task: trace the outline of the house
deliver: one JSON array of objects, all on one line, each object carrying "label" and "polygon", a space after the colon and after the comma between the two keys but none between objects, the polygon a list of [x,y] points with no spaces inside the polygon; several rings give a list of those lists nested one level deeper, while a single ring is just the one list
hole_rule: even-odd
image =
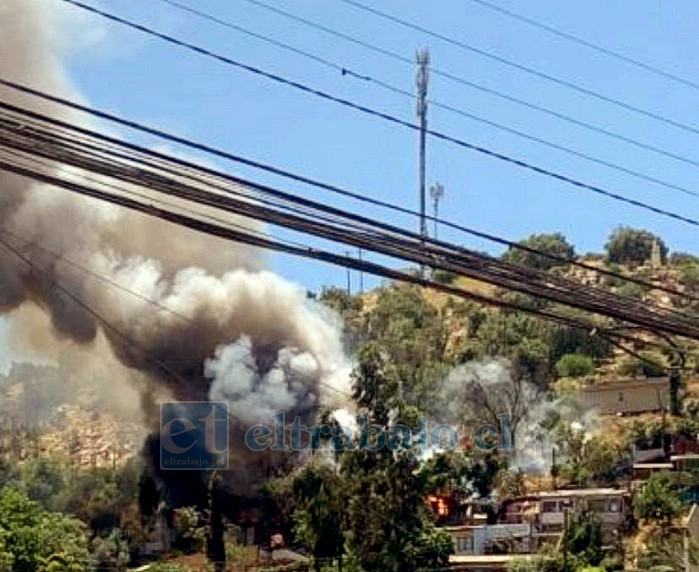
[{"label": "house", "polygon": [[445,527],[445,529],[450,535],[454,544],[454,553],[458,555],[481,555],[501,553],[516,553],[521,554],[531,552],[531,544],[532,530],[529,522],[520,524],[468,525]]},{"label": "house", "polygon": [[581,387],[576,394],[580,404],[604,414],[630,414],[657,411],[661,411],[666,408],[669,400],[669,383],[667,378],[630,379],[623,381],[605,382]]},{"label": "house", "polygon": [[557,541],[564,529],[570,515],[586,510],[595,514],[601,521],[605,538],[610,540],[614,531],[625,525],[629,506],[629,494],[624,490],[609,488],[590,488],[586,489],[566,489],[542,492],[506,501],[502,506],[500,522],[518,523],[531,523],[531,545],[533,549],[544,544]]}]

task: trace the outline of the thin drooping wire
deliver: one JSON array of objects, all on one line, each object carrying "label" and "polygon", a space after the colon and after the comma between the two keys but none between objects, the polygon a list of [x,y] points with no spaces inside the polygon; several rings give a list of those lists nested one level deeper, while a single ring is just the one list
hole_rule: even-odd
[{"label": "thin drooping wire", "polygon": [[[413,237],[408,231],[310,201],[199,166],[143,148],[138,148],[142,153],[167,159],[176,164],[216,175],[235,184],[239,191],[241,183],[289,201],[317,207],[350,217],[350,221],[367,223],[369,232],[365,233],[348,232],[342,220],[333,228],[318,223],[314,218],[304,219],[287,215],[280,217],[272,211],[236,201],[209,198],[201,202],[205,196],[172,180],[161,179],[158,186],[148,185],[154,190],[212,206],[310,234],[361,247],[401,259],[457,272],[498,285],[620,319],[628,320],[647,327],[682,335],[694,336],[695,325],[684,313],[672,311],[672,316],[658,308],[650,312],[648,306],[638,301],[582,286],[578,283],[473,253],[462,248],[430,239],[428,253],[414,243],[393,237],[389,234],[376,234],[371,228],[380,228],[400,236]],[[69,164],[138,185],[147,182],[142,172],[129,164],[126,170],[114,171],[118,164],[113,162],[99,163],[76,162],[61,152],[58,159]],[[35,141],[35,133],[20,122],[14,121],[8,125],[11,133],[27,142],[20,147],[31,154],[42,153],[42,146]],[[49,118],[48,123],[61,123]],[[39,115],[26,110],[27,115]],[[5,139],[11,146],[13,139]],[[128,147],[137,148],[131,144],[124,143]]]},{"label": "thin drooping wire", "polygon": [[[566,122],[629,144],[639,148],[688,164],[699,167],[699,161],[632,138],[586,122],[543,106],[516,97],[496,89],[485,86],[431,65],[430,69],[431,73],[445,78],[453,82],[530,109]],[[241,0],[251,4],[330,35],[336,37],[407,65],[414,67],[415,62],[399,53],[381,47],[319,23],[273,6],[259,0]]]},{"label": "thin drooping wire", "polygon": [[[368,197],[271,166],[254,161],[196,142],[180,137],[92,108],[61,98],[0,78],[0,84],[40,98],[84,112],[96,117],[110,121],[193,149],[259,169],[347,197],[406,214],[417,216],[416,212],[396,205]],[[638,279],[554,255],[447,221],[442,221],[428,215],[427,219],[474,236],[502,244],[514,249],[538,255],[550,260],[571,264],[604,275],[634,283],[647,288],[654,288],[652,284]],[[74,132],[98,137],[101,141],[123,146],[136,151],[138,147],[113,138],[55,120],[50,120],[53,125],[64,128],[69,128]],[[695,297],[665,286],[657,285],[656,288],[671,294],[697,301]],[[19,109],[9,104],[0,102],[0,107],[17,111]],[[183,161],[179,165],[186,167]],[[44,115],[43,120],[49,120]],[[203,169],[198,165],[197,170]]]},{"label": "thin drooping wire", "polygon": [[[273,81],[363,113],[415,131],[419,129],[417,125],[393,115],[330,94],[304,84],[238,61],[176,38],[87,5],[75,0],[61,0],[110,20],[163,40],[169,43],[214,59],[226,64],[249,72]],[[485,147],[468,142],[451,135],[427,128],[426,133],[432,137],[539,174],[623,203],[694,226],[699,226],[699,221],[686,216],[627,197],[599,186],[583,182],[574,178]]]},{"label": "thin drooping wire", "polygon": [[471,53],[475,53],[483,57],[567,88],[590,97],[594,98],[646,117],[694,134],[699,134],[699,127],[681,122],[633,105],[618,99],[610,97],[571,81],[559,78],[531,67],[497,55],[488,51],[471,45],[459,40],[431,30],[388,13],[363,4],[355,0],[338,0],[358,9],[404,27],[427,35]]},{"label": "thin drooping wire", "polygon": [[[542,145],[631,176],[690,196],[699,197],[699,193],[681,185],[668,182],[648,174],[613,163],[541,137],[525,132],[469,112],[461,108],[429,98],[428,103],[435,107],[513,135]],[[342,73],[377,85],[382,88],[414,101],[416,96],[409,91],[393,85],[370,75],[353,71],[349,68],[307,51],[299,49],[289,44],[250,30],[244,27],[172,0],[157,0],[167,5],[191,14],[203,19],[225,27],[309,59]]]},{"label": "thin drooping wire", "polygon": [[588,48],[609,57],[626,63],[656,75],[684,85],[691,88],[699,90],[699,84],[686,78],[658,67],[600,45],[570,33],[561,30],[552,26],[494,4],[485,0],[470,0],[473,2],[493,11],[503,14],[511,18],[547,32],[558,37]]}]

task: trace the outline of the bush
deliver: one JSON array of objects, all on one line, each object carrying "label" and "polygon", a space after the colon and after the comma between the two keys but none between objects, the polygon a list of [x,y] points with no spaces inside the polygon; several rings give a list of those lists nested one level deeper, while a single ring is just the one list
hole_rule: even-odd
[{"label": "bush", "polygon": [[681,507],[680,502],[671,486],[672,476],[669,472],[661,472],[651,476],[633,502],[634,515],[639,519],[652,520],[666,523],[671,521],[679,515]]},{"label": "bush", "polygon": [[646,230],[636,229],[629,227],[619,227],[613,231],[605,245],[605,248],[609,262],[614,263],[634,265],[642,264],[650,259],[654,240],[657,240],[660,250],[661,260],[665,261],[669,249],[661,238]]},{"label": "bush", "polygon": [[641,359],[634,357],[627,357],[620,363],[617,371],[620,375],[634,377],[638,376],[653,377],[660,377],[666,374],[665,357],[656,352],[642,352],[640,355],[645,359]]},{"label": "bush", "polygon": [[669,262],[671,266],[675,266],[677,267],[685,265],[690,265],[699,264],[699,257],[688,253],[680,252],[673,252],[669,258]]},{"label": "bush", "polygon": [[638,284],[631,282],[625,282],[617,287],[617,293],[622,296],[640,299],[647,289]]},{"label": "bush", "polygon": [[454,283],[454,282],[458,276],[456,273],[447,270],[439,269],[435,269],[431,272],[433,280],[439,283],[448,285]]},{"label": "bush", "polygon": [[530,252],[510,247],[506,252],[503,257],[506,261],[536,269],[547,270],[555,267],[564,265],[575,257],[574,247],[566,240],[565,236],[560,233],[553,233],[549,234],[533,234],[526,239],[519,242],[520,245],[536,250],[542,251],[550,255],[565,259],[561,261],[556,260]]},{"label": "bush", "polygon": [[688,288],[693,289],[699,287],[699,264],[695,263],[683,265],[679,268],[678,279],[679,283]]},{"label": "bush", "polygon": [[577,353],[563,355],[556,363],[555,368],[556,372],[559,377],[571,377],[576,378],[591,375],[595,370],[595,364],[592,358],[586,355]]}]

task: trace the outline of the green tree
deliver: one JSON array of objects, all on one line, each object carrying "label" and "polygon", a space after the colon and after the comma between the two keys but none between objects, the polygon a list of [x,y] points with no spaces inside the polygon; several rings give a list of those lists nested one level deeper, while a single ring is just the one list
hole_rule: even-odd
[{"label": "green tree", "polygon": [[615,263],[633,265],[643,264],[650,259],[651,255],[653,242],[657,240],[660,251],[662,261],[665,261],[669,249],[661,238],[646,230],[632,228],[630,227],[621,226],[614,230],[609,237],[605,246],[608,262]]},{"label": "green tree", "polygon": [[[361,569],[379,572],[400,571],[414,572],[447,567],[449,554],[453,549],[449,535],[434,526],[433,517],[424,501],[426,493],[425,478],[416,470],[418,465],[414,449],[419,446],[411,432],[402,435],[402,445],[392,448],[358,449],[342,451],[339,456],[341,472],[348,487],[344,526],[347,552],[350,562],[355,562]],[[406,404],[401,395],[395,365],[386,354],[374,345],[361,353],[353,381],[360,412],[370,424],[378,425],[388,432],[390,420],[394,425],[415,426],[418,411]]]},{"label": "green tree", "polygon": [[696,290],[699,286],[699,263],[692,263],[690,264],[685,264],[679,267],[678,278],[679,283],[691,290]]},{"label": "green tree", "polygon": [[565,354],[556,362],[555,367],[556,372],[559,377],[571,377],[575,378],[584,377],[592,374],[595,370],[595,364],[592,358],[582,354]]},{"label": "green tree", "polygon": [[12,560],[12,572],[83,572],[91,566],[85,525],[78,520],[61,514],[44,511],[39,504],[31,500],[26,493],[16,488],[9,487],[4,489],[0,495],[0,562],[8,562]]},{"label": "green tree", "polygon": [[669,523],[680,514],[681,505],[676,493],[672,487],[672,475],[667,472],[661,472],[651,476],[639,493],[634,499],[633,504],[634,515],[639,519],[654,521],[664,524]]},{"label": "green tree", "polygon": [[680,267],[686,265],[699,265],[699,258],[695,255],[689,253],[683,252],[673,252],[669,258],[669,262],[671,266]]},{"label": "green tree", "polygon": [[342,481],[329,467],[313,463],[306,467],[294,478],[292,487],[296,508],[293,513],[294,529],[295,538],[303,544],[313,555],[316,570],[320,571],[323,560],[332,559],[342,559],[344,541],[341,515],[347,499]]},{"label": "green tree", "polygon": [[[685,554],[685,543],[681,535],[676,532],[662,528],[651,531],[644,546],[635,555],[636,568],[630,572],[682,572],[686,571]],[[696,566],[699,561],[699,547],[693,539],[686,546],[690,564]]]},{"label": "green tree", "polygon": [[534,234],[519,242],[518,244],[529,249],[541,251],[547,254],[563,259],[565,261],[560,261],[525,250],[509,247],[503,256],[504,260],[536,269],[547,270],[559,266],[565,265],[567,261],[573,260],[575,256],[574,248],[560,232],[545,234]]},{"label": "green tree", "polygon": [[630,356],[626,357],[619,363],[618,372],[620,375],[629,376],[660,377],[666,374],[667,369],[665,356],[656,351],[646,351],[639,354],[640,357]]},{"label": "green tree", "polygon": [[445,377],[452,364],[445,356],[447,333],[444,320],[439,310],[425,299],[423,290],[413,286],[393,285],[379,290],[374,308],[368,315],[364,329],[363,338],[366,344],[375,344],[392,365],[401,383],[401,396],[406,403],[415,404],[427,401],[438,393],[438,381]]},{"label": "green tree", "polygon": [[45,509],[52,510],[58,509],[59,497],[63,490],[65,485],[66,479],[65,471],[58,459],[48,458],[50,459],[42,458],[27,461],[22,468],[21,479],[28,496],[32,499],[40,503]]}]

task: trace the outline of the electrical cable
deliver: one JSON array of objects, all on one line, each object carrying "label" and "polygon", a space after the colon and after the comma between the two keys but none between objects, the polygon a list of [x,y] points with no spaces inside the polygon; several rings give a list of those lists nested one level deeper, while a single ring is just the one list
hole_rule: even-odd
[{"label": "electrical cable", "polygon": [[[395,237],[380,235],[349,233],[343,225],[338,225],[336,230],[311,219],[303,219],[246,203],[231,202],[223,197],[202,195],[191,188],[178,185],[185,192],[177,191],[176,196],[199,202],[283,226],[289,226],[298,230],[400,258],[466,274],[477,279],[538,296],[558,301],[562,303],[595,311],[613,317],[628,319],[633,323],[680,335],[691,335],[695,324],[682,315],[657,308],[649,313],[648,308],[637,301],[582,287],[578,284],[550,275],[535,272],[460,249],[452,250],[442,250],[448,244],[430,240],[429,252],[423,252],[414,242],[410,245]],[[115,164],[105,164],[103,174],[112,176],[116,174],[121,180],[137,184],[142,183],[139,173],[130,168],[125,173],[114,173]],[[382,232],[390,231],[398,235],[411,236],[410,233],[352,215],[351,220],[371,225],[367,228],[383,228]],[[85,164],[71,161],[74,157],[62,155],[56,158],[80,168],[101,168],[98,163]],[[23,149],[31,154],[44,153],[41,146],[33,142],[26,145]],[[30,136],[30,129],[17,130],[22,137]],[[618,313],[627,306],[633,315]],[[173,189],[153,189],[173,194]],[[480,267],[473,264],[486,264],[493,268],[486,271],[487,266]],[[662,314],[668,314],[665,318],[658,322]],[[666,322],[673,314],[673,323]],[[586,291],[587,299],[581,298]],[[590,298],[593,293],[596,298]]]},{"label": "electrical cable", "polygon": [[[41,98],[48,101],[61,104],[136,130],[210,154],[278,175],[347,197],[402,213],[419,217],[418,213],[400,206],[375,199],[331,185],[235,155],[155,129],[97,110],[20,85],[0,78],[0,84]],[[573,261],[535,249],[457,224],[428,216],[426,219],[468,234],[551,260],[561,263],[569,264],[610,277],[639,285],[646,288],[653,288],[694,301],[699,301],[696,297],[662,285],[656,285],[631,277],[576,261]],[[39,117],[44,121],[49,121],[53,126],[96,137],[112,145],[116,144],[124,146],[124,142],[35,113],[31,114],[25,110],[24,117]],[[0,108],[22,112],[21,108],[0,102]],[[179,162],[179,167],[188,168],[186,162]],[[132,145],[126,145],[133,150],[138,148]],[[153,152],[149,151],[148,155],[153,156]],[[198,166],[197,171],[203,170]]]}]

